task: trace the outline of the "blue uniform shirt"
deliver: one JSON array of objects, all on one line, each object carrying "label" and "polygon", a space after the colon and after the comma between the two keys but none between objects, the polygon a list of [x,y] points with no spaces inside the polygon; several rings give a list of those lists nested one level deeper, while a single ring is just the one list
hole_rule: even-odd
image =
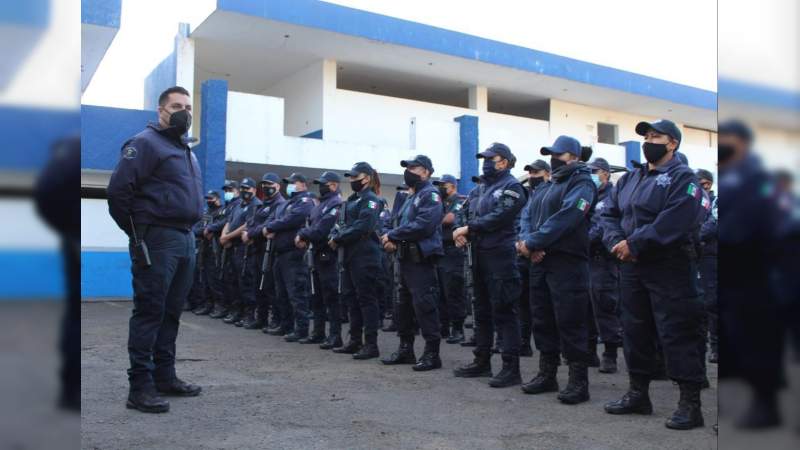
[{"label": "blue uniform shirt", "polygon": [[261,206],[256,212],[252,219],[248,224],[247,231],[249,239],[251,239],[257,243],[264,241],[263,231],[267,223],[274,218],[278,207],[286,202],[285,198],[280,193],[276,193],[274,197],[264,199]]},{"label": "blue uniform shirt", "polygon": [[[232,211],[230,220],[228,224],[228,232],[231,232],[237,229],[243,225],[246,225],[251,222],[253,217],[262,204],[260,200],[254,196],[246,205],[244,201],[239,202],[236,207]],[[242,241],[238,237],[235,243],[239,243]]]},{"label": "blue uniform shirt", "polygon": [[590,247],[593,252],[598,250],[605,251],[605,247],[603,244],[603,232],[601,216],[602,212],[606,205],[606,201],[614,187],[611,181],[609,181],[604,185],[600,186],[597,190],[597,200],[590,213],[590,220],[589,237]]},{"label": "blue uniform shirt", "polygon": [[314,201],[308,191],[294,192],[291,197],[284,203],[277,207],[274,219],[267,222],[266,227],[269,232],[275,232],[275,236],[273,242],[274,250],[278,252],[284,252],[295,248],[294,241],[297,231],[305,225],[306,220],[314,206]]},{"label": "blue uniform shirt", "polygon": [[330,232],[337,220],[339,209],[343,201],[339,190],[335,192],[328,192],[321,198],[320,203],[313,208],[309,217],[309,225],[299,230],[298,235],[302,239],[315,245],[317,251],[326,247]]},{"label": "blue uniform shirt", "polygon": [[344,223],[340,223],[337,217],[337,224],[331,232],[331,237],[338,245],[347,246],[353,245],[364,239],[373,239],[378,243],[378,238],[377,233],[380,229],[379,216],[381,211],[380,200],[378,196],[369,188],[365,187],[360,192],[351,194],[344,205]]},{"label": "blue uniform shirt", "polygon": [[441,233],[441,221],[444,214],[441,197],[438,191],[430,182],[420,183],[419,190],[407,199],[408,206],[404,209],[399,225],[388,233],[388,238],[394,242],[406,241],[418,243],[423,256],[444,255]]},{"label": "blue uniform shirt", "polygon": [[477,248],[486,250],[495,249],[502,246],[513,246],[516,238],[517,216],[527,202],[527,190],[510,173],[507,169],[490,178],[485,178],[485,185],[479,191],[480,195],[477,201],[470,201],[470,210],[475,216],[467,221],[470,232],[478,235]]}]

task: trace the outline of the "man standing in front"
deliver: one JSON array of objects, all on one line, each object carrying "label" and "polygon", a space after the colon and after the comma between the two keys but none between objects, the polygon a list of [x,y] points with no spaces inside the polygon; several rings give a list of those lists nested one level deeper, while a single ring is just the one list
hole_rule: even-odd
[{"label": "man standing in front", "polygon": [[176,85],[164,91],[158,99],[158,124],[150,124],[122,146],[121,158],[110,179],[107,191],[110,214],[120,228],[129,236],[134,296],[134,307],[130,322],[128,348],[131,366],[128,372],[130,387],[127,407],[144,412],[158,413],[169,411],[169,404],[161,395],[196,396],[202,389],[178,379],[175,372],[175,345],[181,312],[192,283],[195,260],[195,243],[190,227],[201,218],[203,207],[202,179],[198,162],[183,138],[191,126],[191,102],[188,91]]}]

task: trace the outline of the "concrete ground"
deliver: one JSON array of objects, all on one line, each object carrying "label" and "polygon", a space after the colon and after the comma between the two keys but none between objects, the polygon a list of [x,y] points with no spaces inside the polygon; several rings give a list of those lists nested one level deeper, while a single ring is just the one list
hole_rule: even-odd
[{"label": "concrete ground", "polygon": [[[679,391],[671,382],[655,382],[650,390],[655,409],[653,416],[614,416],[604,413],[602,404],[623,394],[628,384],[625,372],[607,376],[590,369],[591,402],[575,406],[562,405],[553,394],[528,396],[515,387],[497,390],[486,386],[486,379],[455,379],[451,370],[471,357],[470,349],[442,343],[443,370],[415,374],[408,366],[386,367],[376,360],[355,361],[349,356],[321,350],[314,345],[291,344],[257,331],[246,331],[220,321],[187,313],[183,317],[178,343],[177,373],[185,380],[204,386],[200,397],[171,399],[171,411],[166,414],[145,414],[126,409],[128,359],[126,349],[131,302],[95,302],[82,305],[82,449],[139,448],[180,449],[259,448],[294,449],[468,449],[472,448],[601,449],[716,449],[718,440],[712,428],[717,416],[716,366],[710,365],[711,389],[704,390],[702,397],[706,427],[690,431],[672,431],[664,427],[664,420],[675,408]],[[379,344],[383,355],[392,352],[398,344],[395,334],[380,333]],[[527,381],[536,373],[537,357],[522,359],[523,378]],[[562,386],[566,384],[566,369],[562,366],[558,375]],[[418,339],[415,349],[420,356],[423,343]],[[492,361],[499,368],[499,356]]]}]

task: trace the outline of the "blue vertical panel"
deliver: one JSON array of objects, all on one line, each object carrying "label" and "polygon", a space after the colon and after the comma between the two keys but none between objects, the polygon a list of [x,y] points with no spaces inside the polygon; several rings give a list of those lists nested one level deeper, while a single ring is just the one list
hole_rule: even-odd
[{"label": "blue vertical panel", "polygon": [[460,144],[460,178],[458,182],[458,191],[463,194],[467,193],[475,186],[471,178],[478,175],[478,168],[475,155],[479,152],[478,125],[478,117],[470,115],[462,115],[453,119],[461,125],[459,130]]},{"label": "blue vertical panel", "polygon": [[212,80],[204,81],[201,86],[201,100],[202,104],[200,144],[195,149],[195,153],[199,161],[203,176],[204,192],[212,189],[219,190],[224,182],[225,170],[225,156],[227,109],[228,83],[226,80]]},{"label": "blue vertical panel", "polygon": [[641,143],[638,141],[626,141],[619,144],[625,147],[625,163],[629,170],[634,168],[630,161],[641,162]]}]

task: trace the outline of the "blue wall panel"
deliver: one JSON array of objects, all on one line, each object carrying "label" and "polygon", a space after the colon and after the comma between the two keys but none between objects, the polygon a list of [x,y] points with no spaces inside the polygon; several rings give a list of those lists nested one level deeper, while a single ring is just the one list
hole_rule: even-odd
[{"label": "blue wall panel", "polygon": [[81,169],[113,170],[119,160],[121,147],[125,141],[145,128],[148,122],[154,122],[158,119],[155,111],[147,111],[106,107],[83,105],[81,109],[80,117],[81,121]]},{"label": "blue wall panel", "polygon": [[131,263],[128,253],[123,251],[112,252],[90,251],[81,251],[81,298],[116,297],[132,298],[132,291],[130,267]]}]

